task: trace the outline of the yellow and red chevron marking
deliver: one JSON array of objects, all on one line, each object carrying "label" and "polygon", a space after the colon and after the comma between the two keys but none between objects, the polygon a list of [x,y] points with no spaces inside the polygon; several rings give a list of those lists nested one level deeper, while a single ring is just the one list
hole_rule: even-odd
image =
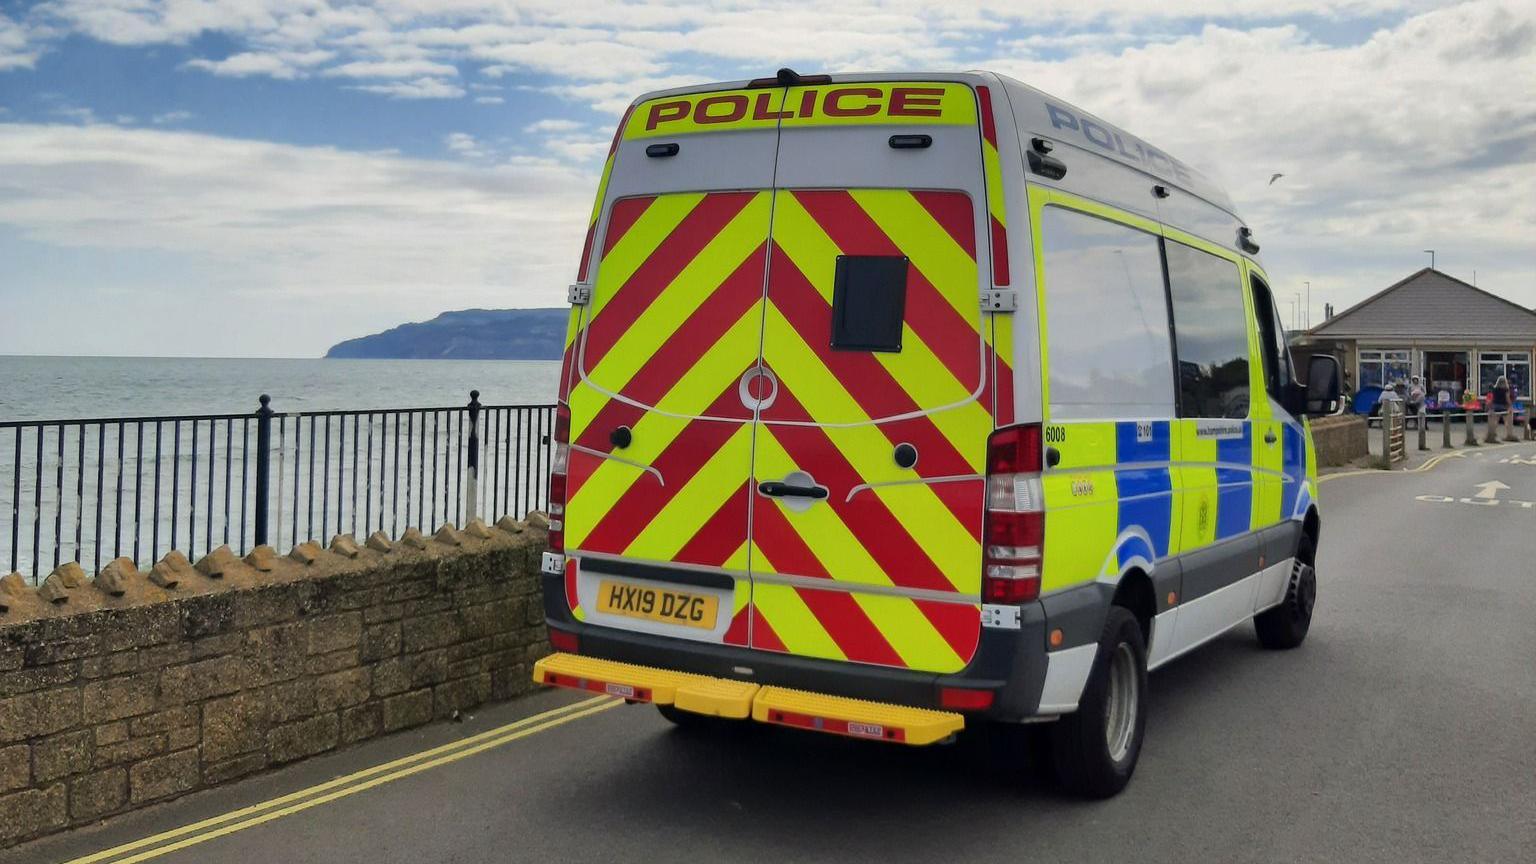
[{"label": "yellow and red chevron marking", "polygon": [[[1010,283],[1005,192],[990,88],[979,85],[976,90],[980,106],[980,123],[983,141],[983,160],[989,220],[993,286],[1007,287]],[[984,402],[994,406],[997,424],[1001,426],[1016,422],[1013,403],[1012,348],[1012,315],[993,315],[993,332],[988,334],[989,350],[988,362],[994,370]]]},{"label": "yellow and red chevron marking", "polygon": [[[610,216],[581,359],[588,381],[572,390],[572,440],[566,515],[566,545],[582,552],[719,567],[745,572],[752,414],[740,401],[736,385],[743,374],[757,365],[761,297],[770,192],[653,195],[616,202]],[[615,461],[585,451],[610,452],[609,432],[622,424],[634,430],[632,442]]]},{"label": "yellow and red chevron marking", "polygon": [[[983,486],[979,477],[985,439],[993,424],[988,407],[972,398],[985,381],[976,294],[978,280],[971,200],[963,193],[890,190],[796,190],[777,193],[763,340],[764,362],[780,379],[776,399],[762,413],[754,449],[754,482],[805,469],[832,492],[826,501],[799,513],[760,495],[753,498],[754,647],[802,655],[933,671],[955,671],[971,659],[979,632],[980,544]],[[831,307],[835,262],[838,255],[903,255],[909,259],[903,350],[893,353],[831,351]],[[897,443],[912,443],[921,454],[914,471],[897,467],[890,454]],[[828,581],[827,589],[757,578],[761,573]],[[951,595],[956,602],[916,599],[902,591]]]}]

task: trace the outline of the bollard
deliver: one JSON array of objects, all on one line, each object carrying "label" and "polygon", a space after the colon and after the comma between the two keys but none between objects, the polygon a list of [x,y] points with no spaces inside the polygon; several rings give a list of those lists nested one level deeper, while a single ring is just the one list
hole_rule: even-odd
[{"label": "bollard", "polygon": [[479,496],[479,468],[480,446],[479,423],[482,406],[478,399],[479,390],[471,390],[468,408],[469,428],[467,462],[467,481],[465,495],[466,524],[479,518],[478,506]]},{"label": "bollard", "polygon": [[1485,438],[1485,443],[1494,444],[1496,440],[1496,430],[1497,426],[1496,415],[1490,402],[1487,412],[1487,430]]},{"label": "bollard", "polygon": [[1442,430],[1442,449],[1451,449],[1451,432],[1449,424],[1451,415],[1448,405],[1441,408]]},{"label": "bollard", "polygon": [[1467,409],[1466,413],[1465,446],[1472,447],[1479,446],[1475,434],[1475,413],[1472,409]]},{"label": "bollard", "polygon": [[258,546],[268,544],[269,519],[271,426],[271,419],[275,412],[270,407],[270,396],[263,394],[259,397],[259,408],[256,413],[257,421],[257,440],[256,449],[254,519],[254,543]]},{"label": "bollard", "polygon": [[1426,439],[1427,413],[1422,406],[1416,413],[1418,430],[1417,450],[1422,451],[1427,450]]}]

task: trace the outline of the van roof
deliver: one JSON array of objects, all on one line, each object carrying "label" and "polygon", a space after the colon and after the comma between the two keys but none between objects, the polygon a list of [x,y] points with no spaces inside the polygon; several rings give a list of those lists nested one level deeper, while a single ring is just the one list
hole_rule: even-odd
[{"label": "van roof", "polygon": [[[1135,135],[1071,103],[1005,75],[982,70],[963,72],[903,72],[831,74],[830,84],[887,81],[955,81],[972,85],[994,83],[1003,85],[1007,91],[1021,140],[1042,136],[1094,155],[1118,162],[1210,203],[1241,221],[1228,194],[1213,178]],[[659,97],[748,88],[753,81],[745,79],[737,81],[706,83],[649,92],[635,99],[631,107]]]}]

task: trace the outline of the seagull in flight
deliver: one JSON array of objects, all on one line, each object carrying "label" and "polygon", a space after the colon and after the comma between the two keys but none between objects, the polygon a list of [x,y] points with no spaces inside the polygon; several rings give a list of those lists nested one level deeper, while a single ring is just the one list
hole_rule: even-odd
[{"label": "seagull in flight", "polygon": [[1276,181],[1285,175],[1282,173],[1273,173],[1267,185],[1272,186]]}]

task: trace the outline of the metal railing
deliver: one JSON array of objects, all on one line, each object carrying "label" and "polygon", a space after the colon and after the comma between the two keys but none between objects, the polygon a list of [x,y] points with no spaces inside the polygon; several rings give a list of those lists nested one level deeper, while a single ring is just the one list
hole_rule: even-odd
[{"label": "metal railing", "polygon": [[278,413],[265,395],[254,413],[18,422],[0,422],[0,568],[22,572],[33,584],[69,559],[96,573],[112,559],[126,556],[143,568],[174,548],[194,559],[223,544],[242,555],[256,545],[286,546],[348,532],[358,537],[381,530],[393,537],[412,525],[429,531],[443,521],[462,525],[471,518],[493,519],[545,509],[554,405],[481,405],[474,390],[468,404],[456,407]]}]

